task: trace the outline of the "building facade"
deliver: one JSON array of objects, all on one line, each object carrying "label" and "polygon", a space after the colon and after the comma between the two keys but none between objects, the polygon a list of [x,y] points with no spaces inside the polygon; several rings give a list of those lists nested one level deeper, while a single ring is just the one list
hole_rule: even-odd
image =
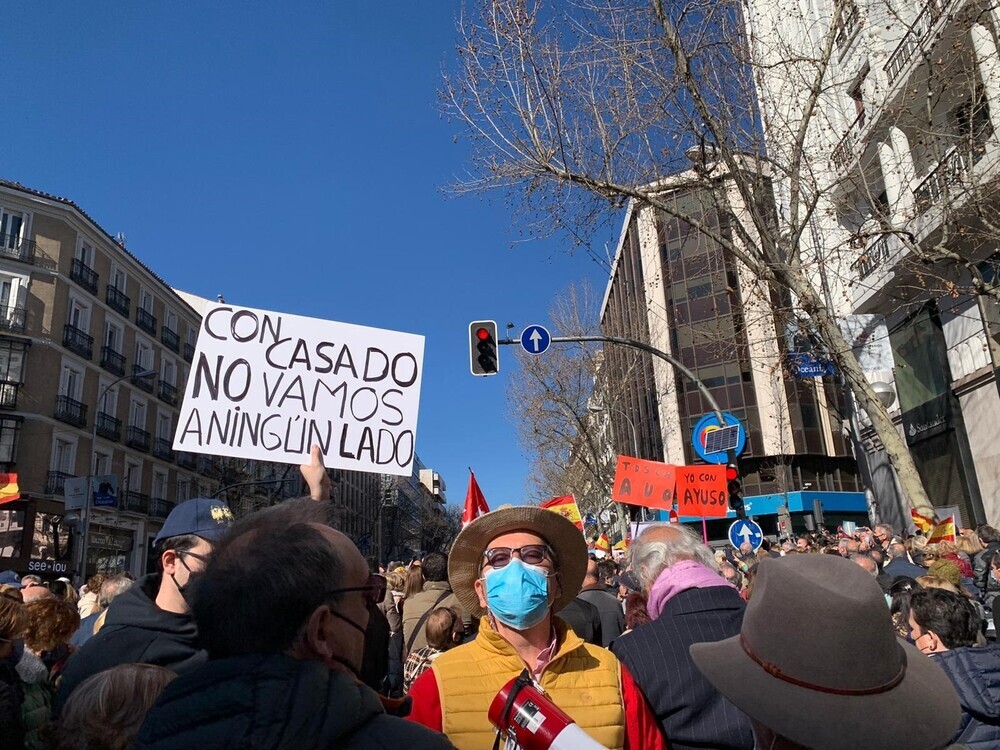
[{"label": "building facade", "polygon": [[[816,256],[829,306],[843,319],[871,316],[886,323],[876,335],[889,339],[893,362],[868,377],[890,389],[891,413],[907,443],[928,494],[941,515],[955,513],[963,527],[1000,520],[1000,451],[993,428],[1000,416],[996,367],[1000,362],[996,299],[975,292],[995,288],[1000,238],[995,220],[1000,159],[1000,9],[974,0],[925,0],[915,3],[880,0],[811,0],[793,8],[770,0],[752,0],[746,12],[769,150],[780,160],[788,142],[788,125],[800,121],[804,80],[816,79],[817,53],[828,39],[834,41],[804,145],[805,164],[818,205],[803,244],[803,257]],[[908,508],[879,442],[863,414],[854,423],[864,466],[882,518],[903,527],[909,524]],[[777,184],[779,214],[787,216],[788,185]]]},{"label": "building facade", "polygon": [[382,475],[382,503],[380,508],[381,534],[379,545],[381,552],[380,564],[395,561],[407,562],[427,552],[441,549],[446,541],[450,542],[451,532],[446,523],[446,486],[443,478],[437,471],[427,468],[417,454],[414,459],[412,473],[408,476]]},{"label": "building facade", "polygon": [[[747,447],[738,460],[749,514],[756,517],[768,533],[775,533],[778,505],[789,506],[797,529],[806,528],[813,511],[810,493],[823,493],[831,512],[864,516],[866,509],[854,457],[843,430],[843,389],[835,376],[796,377],[793,365],[799,331],[787,296],[763,284],[692,221],[735,242],[730,223],[745,219],[743,205],[724,174],[709,182],[692,170],[664,182],[659,196],[672,210],[631,206],[623,227],[601,314],[603,334],[635,338],[675,357],[706,386],[722,410],[735,416],[747,429]],[[712,410],[701,392],[664,360],[645,355],[637,362],[633,353],[613,346],[606,349],[600,388],[609,394],[617,389],[620,408],[607,413],[618,454],[631,454],[635,443],[644,458],[679,465],[700,463],[691,444],[696,422]],[[711,538],[724,538],[727,521],[709,525]]]}]

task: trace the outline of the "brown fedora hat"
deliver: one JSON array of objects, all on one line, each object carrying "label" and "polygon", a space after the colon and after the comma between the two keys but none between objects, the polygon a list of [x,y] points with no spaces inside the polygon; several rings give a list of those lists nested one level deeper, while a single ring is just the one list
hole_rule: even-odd
[{"label": "brown fedora hat", "polygon": [[558,513],[545,509],[529,506],[519,506],[498,509],[478,517],[462,530],[456,539],[449,555],[449,580],[452,590],[466,611],[476,617],[486,613],[480,606],[474,587],[474,581],[479,578],[484,553],[490,543],[499,536],[516,531],[526,531],[542,537],[555,552],[562,593],[553,605],[556,612],[560,610],[579,593],[588,564],[587,544],[576,525]]},{"label": "brown fedora hat", "polygon": [[693,644],[689,650],[699,670],[729,700],[751,717],[785,738],[815,750],[835,750],[864,747],[930,750],[944,747],[958,730],[961,712],[956,692],[946,674],[926,656],[896,637],[882,591],[872,576],[852,561],[830,555],[798,555],[762,561],[739,636],[717,642]]}]

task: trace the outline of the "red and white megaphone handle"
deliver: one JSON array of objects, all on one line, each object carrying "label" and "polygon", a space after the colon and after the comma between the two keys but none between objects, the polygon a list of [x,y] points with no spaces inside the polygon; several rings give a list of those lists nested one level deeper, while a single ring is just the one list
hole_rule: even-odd
[{"label": "red and white megaphone handle", "polygon": [[502,739],[510,741],[523,750],[596,750],[604,748],[579,727],[574,720],[557,706],[533,684],[526,669],[518,677],[513,679],[503,687],[492,702],[488,710],[489,721],[499,730],[492,750],[497,750]]}]

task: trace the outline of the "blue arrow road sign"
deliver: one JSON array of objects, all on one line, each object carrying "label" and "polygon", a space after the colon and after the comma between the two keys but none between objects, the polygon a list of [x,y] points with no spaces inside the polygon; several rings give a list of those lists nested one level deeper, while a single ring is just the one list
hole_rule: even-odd
[{"label": "blue arrow road sign", "polygon": [[745,542],[749,542],[755,551],[761,546],[763,539],[763,533],[761,528],[756,522],[746,519],[738,519],[730,526],[728,534],[730,543],[737,549]]},{"label": "blue arrow road sign", "polygon": [[537,325],[532,325],[525,328],[520,335],[520,343],[522,347],[527,353],[535,355],[542,354],[549,348],[551,341],[550,333],[543,326]]}]

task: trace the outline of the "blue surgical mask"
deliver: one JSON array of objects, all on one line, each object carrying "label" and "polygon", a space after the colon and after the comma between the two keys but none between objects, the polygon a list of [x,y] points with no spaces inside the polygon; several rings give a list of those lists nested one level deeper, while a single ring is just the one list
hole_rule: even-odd
[{"label": "blue surgical mask", "polygon": [[513,558],[506,566],[486,572],[485,581],[488,608],[496,620],[516,630],[527,630],[543,621],[549,609],[548,584],[547,570],[536,566],[527,565],[517,558]]}]

